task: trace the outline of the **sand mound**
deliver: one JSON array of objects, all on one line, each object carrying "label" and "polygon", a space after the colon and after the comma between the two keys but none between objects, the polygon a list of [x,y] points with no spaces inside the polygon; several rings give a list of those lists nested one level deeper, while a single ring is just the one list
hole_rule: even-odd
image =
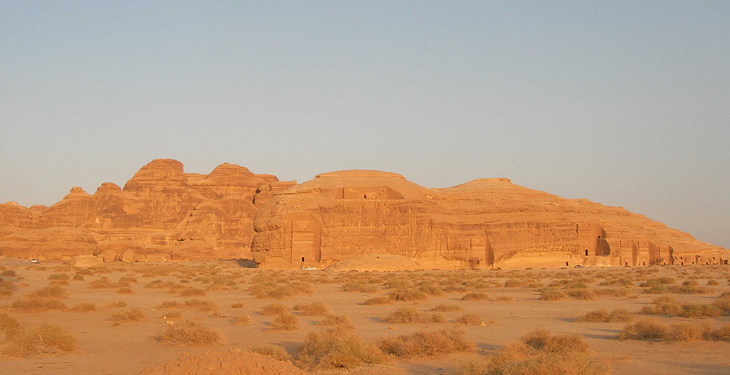
[{"label": "sand mound", "polygon": [[412,258],[402,256],[381,254],[374,254],[370,255],[363,255],[351,258],[334,264],[326,268],[326,270],[344,272],[355,270],[360,271],[398,271],[421,270],[425,268],[419,262]]},{"label": "sand mound", "polygon": [[242,352],[237,349],[223,352],[210,352],[194,355],[187,353],[178,359],[153,366],[142,371],[141,375],[268,375],[303,375],[308,374],[297,368],[290,362],[279,361],[267,356],[249,352]]}]

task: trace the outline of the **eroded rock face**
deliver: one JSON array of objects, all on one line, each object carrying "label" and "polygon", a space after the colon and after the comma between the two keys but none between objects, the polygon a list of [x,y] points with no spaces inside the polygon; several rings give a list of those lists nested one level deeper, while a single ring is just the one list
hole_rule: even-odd
[{"label": "eroded rock face", "polygon": [[281,182],[273,175],[258,175],[241,166],[225,163],[206,175],[183,172],[183,164],[173,159],[157,159],[142,167],[122,188],[112,183],[103,183],[92,196],[76,186],[59,202],[50,207],[34,206],[29,209],[13,203],[0,204],[0,238],[8,244],[7,248],[0,247],[0,255],[31,257],[31,249],[45,240],[34,232],[25,233],[34,240],[25,240],[21,234],[30,229],[52,229],[58,231],[77,229],[92,236],[94,240],[81,246],[66,239],[47,254],[48,260],[79,255],[98,255],[108,261],[118,258],[111,253],[120,254],[125,261],[156,261],[202,259],[226,259],[251,258],[250,246],[253,238],[253,219],[259,209],[253,203],[261,188],[266,190],[269,198],[275,195],[270,185],[292,186]]},{"label": "eroded rock face", "polygon": [[[371,254],[391,254],[415,258],[425,268],[501,267],[506,268],[585,265],[604,266],[661,264],[660,259],[670,260],[680,253],[716,254],[724,260],[730,258],[727,250],[695,240],[692,236],[621,208],[609,207],[584,200],[570,200],[513,184],[507,179],[480,179],[446,189],[429,189],[417,185],[396,174],[372,171],[342,171],[319,175],[314,179],[291,188],[272,199],[260,209],[254,223],[255,235],[252,249],[255,261],[265,267],[322,267],[356,256]],[[636,245],[627,252],[620,247],[620,241],[643,241],[645,250]]]},{"label": "eroded rock face", "polygon": [[730,260],[728,250],[695,240],[692,236],[617,207],[608,207],[585,200],[569,200],[513,184],[507,179],[480,179],[446,189],[431,189],[420,186],[395,173],[355,170],[324,173],[307,182],[279,181],[274,175],[256,174],[237,164],[221,164],[208,174],[185,173],[179,161],[159,158],[142,167],[122,188],[112,183],[103,183],[92,196],[76,186],[59,202],[50,207],[34,206],[27,208],[11,202],[0,205],[0,255],[30,258],[60,259],[91,254],[106,261],[145,262],[203,259],[254,259],[260,266],[281,268],[322,267],[357,257],[381,261],[390,255],[416,260],[407,267],[437,268],[534,267],[585,266],[639,266],[657,264],[718,264]]}]

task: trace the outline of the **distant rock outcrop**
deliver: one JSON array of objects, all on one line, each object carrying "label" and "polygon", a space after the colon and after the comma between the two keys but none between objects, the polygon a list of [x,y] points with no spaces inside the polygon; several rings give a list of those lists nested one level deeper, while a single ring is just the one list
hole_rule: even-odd
[{"label": "distant rock outcrop", "polygon": [[480,179],[445,189],[428,189],[411,182],[398,174],[378,171],[356,170],[323,173],[308,182],[282,181],[270,174],[256,174],[239,165],[223,163],[207,175],[184,172],[182,163],[169,159],[156,159],[141,168],[123,187],[105,182],[91,195],[76,186],[55,205],[24,207],[12,202],[0,204],[0,256],[49,259],[63,259],[90,254],[106,261],[142,262],[207,259],[252,259],[263,267],[289,268],[310,267],[322,268],[341,262],[330,269],[447,268],[597,266],[640,266],[658,264],[723,264],[730,259],[729,251],[697,240],[690,235],[620,208],[608,207],[585,200],[570,200],[513,184],[509,179]]}]

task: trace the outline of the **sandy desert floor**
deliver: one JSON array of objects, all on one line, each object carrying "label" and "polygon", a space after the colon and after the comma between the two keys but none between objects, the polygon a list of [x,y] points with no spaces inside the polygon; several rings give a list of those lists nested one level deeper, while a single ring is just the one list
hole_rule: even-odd
[{"label": "sandy desert floor", "polygon": [[[713,305],[723,293],[729,292],[730,266],[700,266],[635,268],[498,271],[484,270],[397,272],[392,273],[265,270],[246,268],[233,261],[150,264],[113,263],[87,269],[74,268],[57,261],[32,264],[24,260],[0,259],[0,315],[22,324],[13,331],[30,330],[44,323],[65,327],[78,341],[73,351],[44,350],[21,353],[14,349],[12,329],[5,327],[0,374],[136,374],[153,365],[178,358],[185,353],[198,353],[266,345],[284,348],[296,365],[298,350],[310,332],[321,332],[333,327],[319,324],[327,314],[311,316],[293,309],[295,305],[322,302],[332,314],[346,315],[363,341],[377,344],[383,338],[448,328],[463,329],[474,350],[411,358],[394,357],[384,364],[343,370],[311,370],[330,373],[457,374],[459,365],[497,354],[500,349],[539,327],[555,334],[578,334],[590,347],[592,359],[609,365],[613,374],[730,374],[730,342],[693,337],[689,340],[619,340],[619,335],[626,325],[650,317],[666,324],[687,322],[710,329],[720,329],[730,323],[730,311],[699,305]],[[160,334],[186,320],[201,323],[222,332],[223,343],[203,346],[178,346],[160,341]],[[277,315],[262,315],[263,306],[282,303],[296,318],[294,330],[276,330],[271,325]],[[631,313],[629,322],[576,322],[579,317],[599,309],[624,309]],[[383,322],[386,317],[400,308],[411,308],[426,317],[436,313],[441,316],[410,323]],[[650,316],[640,312],[658,305],[651,302],[664,295],[675,299],[672,309]],[[141,321],[125,321],[123,313],[136,308],[142,313]],[[457,324],[456,319],[466,314],[479,314],[475,324]],[[455,305],[459,311],[429,311],[440,304]],[[560,300],[543,300],[543,292],[565,296]],[[380,296],[388,304],[364,304],[366,300]],[[461,299],[469,293],[484,293],[473,300]],[[61,302],[43,306],[49,300]],[[392,300],[399,294],[404,301]]]}]

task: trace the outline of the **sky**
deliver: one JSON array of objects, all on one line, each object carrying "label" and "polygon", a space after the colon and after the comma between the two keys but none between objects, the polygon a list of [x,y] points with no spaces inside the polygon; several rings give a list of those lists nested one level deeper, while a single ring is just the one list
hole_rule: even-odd
[{"label": "sky", "polygon": [[14,201],[23,205],[54,204],[77,185],[92,194],[103,181],[122,185],[143,165],[156,158],[174,158],[184,163],[186,172],[207,173],[223,162],[241,164],[256,173],[271,173],[283,180],[306,181],[323,172],[346,169],[374,169],[396,172],[425,187],[448,187],[478,178],[507,177],[517,184],[569,198],[584,198],[611,206],[620,206],[689,233],[701,240],[730,248],[730,1],[723,1],[373,1],[0,1],[0,202]]}]

